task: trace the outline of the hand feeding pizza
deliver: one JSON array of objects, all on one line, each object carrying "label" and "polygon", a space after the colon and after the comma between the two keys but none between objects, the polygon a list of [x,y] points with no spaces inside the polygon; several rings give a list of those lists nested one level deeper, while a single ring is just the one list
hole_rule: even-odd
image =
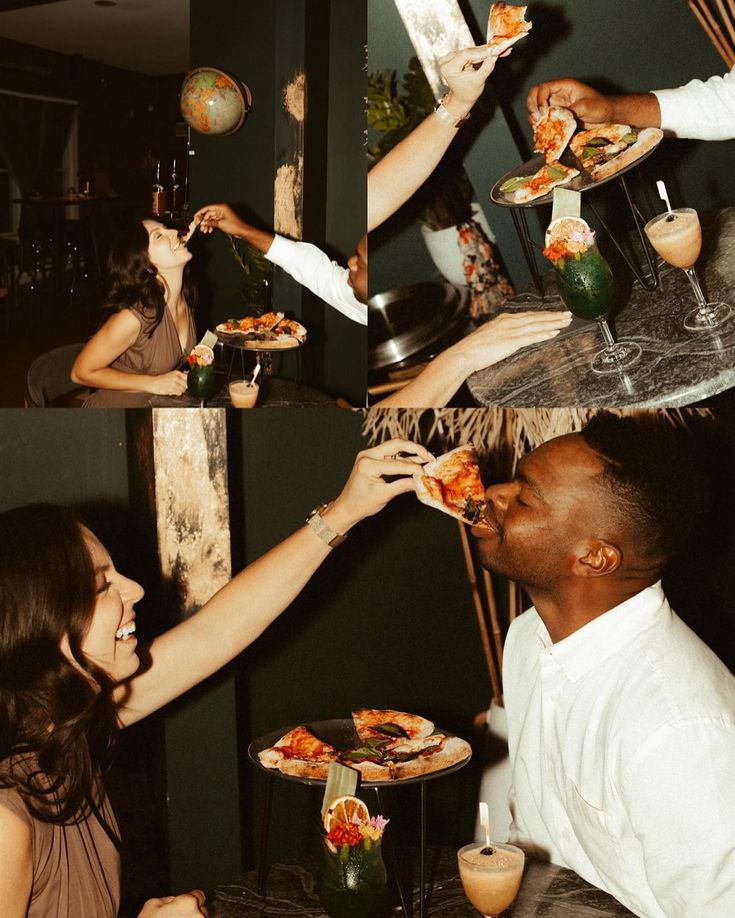
[{"label": "hand feeding pizza", "polygon": [[525,21],[526,6],[510,5],[504,2],[493,3],[490,9],[487,34],[487,44],[500,54],[528,33],[532,27],[532,23]]},{"label": "hand feeding pizza", "polygon": [[469,524],[476,524],[481,518],[486,503],[484,486],[481,479],[476,450],[472,445],[466,445],[455,449],[426,464],[414,474],[416,493],[419,500],[424,503]]},{"label": "hand feeding pizza", "polygon": [[595,181],[610,177],[634,162],[658,145],[664,134],[659,128],[646,128],[639,130],[628,125],[607,123],[580,132],[572,137],[570,149],[579,162]]},{"label": "hand feeding pizza", "polygon": [[264,767],[277,769],[285,774],[310,779],[326,779],[330,762],[339,762],[360,771],[363,780],[371,782],[404,780],[447,768],[471,757],[471,749],[468,743],[458,737],[434,732],[434,724],[423,717],[393,710],[359,709],[352,716],[358,740],[356,745],[340,751],[316,737],[308,728],[301,726],[290,731],[273,746],[258,752],[258,758]]}]

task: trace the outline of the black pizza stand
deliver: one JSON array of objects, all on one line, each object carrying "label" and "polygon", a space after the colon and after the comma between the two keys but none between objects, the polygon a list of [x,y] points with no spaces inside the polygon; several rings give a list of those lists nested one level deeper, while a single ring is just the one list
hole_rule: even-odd
[{"label": "black pizza stand", "polygon": [[[301,350],[306,340],[290,339],[295,342],[286,347],[265,341],[254,341],[242,333],[236,332],[223,332],[215,330],[215,333],[222,351],[222,365],[225,366],[225,350],[230,355],[226,370],[227,378],[232,378],[232,371],[235,358],[239,354],[241,375],[242,379],[253,372],[246,373],[244,356],[246,352],[254,354],[256,364],[262,364],[261,371],[268,373],[273,355],[296,352],[296,369],[294,381],[298,384],[301,378]],[[262,362],[262,355],[266,355],[266,360]]]},{"label": "black pizza stand", "polygon": [[[655,254],[649,244],[643,228],[647,221],[642,216],[631,195],[626,178],[627,173],[639,167],[658,147],[657,143],[653,148],[612,176],[595,181],[579,164],[567,148],[562,155],[560,162],[565,165],[580,169],[580,174],[560,187],[578,191],[584,196],[584,200],[640,284],[647,290],[652,291],[658,287],[659,281]],[[553,200],[553,192],[526,203],[513,203],[499,188],[511,178],[532,175],[542,167],[544,161],[543,156],[539,155],[507,173],[496,182],[490,193],[490,200],[497,205],[510,209],[515,228],[529,269],[539,295],[543,297],[544,285],[536,261],[533,243],[529,232],[526,213],[528,209],[551,204]],[[634,222],[648,269],[648,275],[642,272],[632,256],[618,239],[595,206],[591,194],[612,181],[617,182],[623,192]]]},{"label": "black pizza stand", "polygon": [[[273,793],[276,778],[308,786],[326,786],[326,780],[288,775],[277,770],[263,766],[258,757],[259,753],[273,746],[294,727],[285,727],[267,734],[253,741],[248,748],[248,756],[253,765],[266,775],[266,783],[260,845],[257,870],[259,895],[264,896],[267,870],[267,853]],[[425,918],[428,893],[426,886],[426,786],[428,781],[448,775],[464,767],[470,760],[470,755],[449,767],[412,778],[390,781],[359,781],[359,789],[374,790],[381,814],[386,812],[381,791],[386,788],[397,788],[418,784],[420,789],[419,852],[419,918]],[[342,750],[355,747],[359,742],[352,719],[343,718],[315,722],[305,726],[317,736],[337,749]],[[412,918],[411,890],[406,890],[401,880],[397,857],[391,834],[387,833],[385,837],[386,849],[391,861],[405,918]],[[437,727],[437,732],[449,734]]]}]

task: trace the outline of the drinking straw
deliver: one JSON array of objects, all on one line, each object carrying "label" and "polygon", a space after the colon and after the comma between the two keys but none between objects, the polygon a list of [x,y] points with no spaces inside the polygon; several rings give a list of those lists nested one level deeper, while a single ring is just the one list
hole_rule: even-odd
[{"label": "drinking straw", "polygon": [[260,372],[261,367],[261,363],[257,363],[251,380],[249,384],[249,385],[253,385],[254,384],[259,372]]},{"label": "drinking straw", "polygon": [[488,804],[485,802],[479,802],[479,817],[481,826],[485,829],[486,847],[490,848],[490,838],[489,817]]},{"label": "drinking straw", "polygon": [[670,214],[672,210],[665,185],[665,184],[661,179],[656,182],[657,189],[660,197],[665,203]]}]

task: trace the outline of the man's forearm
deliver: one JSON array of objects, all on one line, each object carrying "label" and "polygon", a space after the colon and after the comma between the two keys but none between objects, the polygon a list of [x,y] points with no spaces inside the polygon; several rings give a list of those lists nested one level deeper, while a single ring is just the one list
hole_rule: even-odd
[{"label": "man's forearm", "polygon": [[239,221],[239,225],[236,232],[232,234],[238,238],[243,239],[262,253],[265,254],[269,251],[274,239],[274,233],[258,229],[248,224],[243,221]]},{"label": "man's forearm", "polygon": [[652,92],[643,94],[637,94],[609,97],[612,115],[611,120],[616,123],[629,125],[640,128],[651,127],[657,128],[661,126],[661,114],[658,100]]}]

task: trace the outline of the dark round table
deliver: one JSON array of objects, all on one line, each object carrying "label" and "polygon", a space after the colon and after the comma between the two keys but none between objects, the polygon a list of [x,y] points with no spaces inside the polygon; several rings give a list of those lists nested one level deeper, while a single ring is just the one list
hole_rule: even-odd
[{"label": "dark round table", "polygon": [[[269,376],[261,377],[257,380],[260,386],[258,401],[256,407],[267,408],[300,407],[334,407],[336,400],[322,391],[292,380]],[[184,408],[201,407],[201,403],[187,392],[180,396],[164,396],[152,395],[147,401],[148,406],[157,408],[166,407]],[[218,392],[209,400],[204,403],[204,407],[209,408],[233,407],[229,398],[227,386],[228,380],[224,374],[218,374],[218,379],[222,381]]]}]

